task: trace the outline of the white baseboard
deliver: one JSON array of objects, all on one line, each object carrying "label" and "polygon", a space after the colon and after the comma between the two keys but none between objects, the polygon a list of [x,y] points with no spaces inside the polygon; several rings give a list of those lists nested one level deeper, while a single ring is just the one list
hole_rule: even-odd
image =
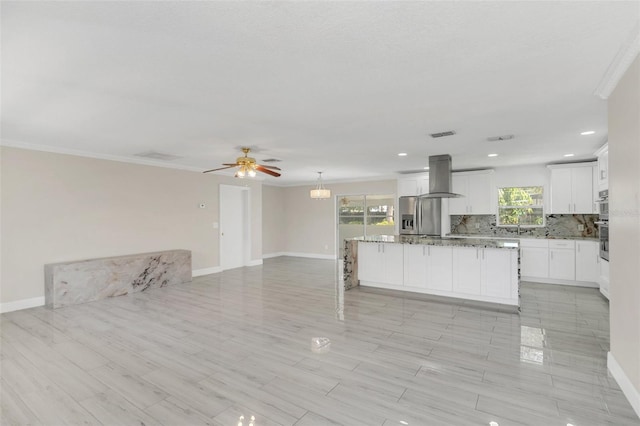
[{"label": "white baseboard", "polygon": [[263,264],[263,260],[261,259],[257,259],[255,260],[251,260],[244,266],[259,266]]},{"label": "white baseboard", "polygon": [[273,258],[287,255],[283,252],[273,252],[275,253],[263,254],[263,259]]},{"label": "white baseboard", "polygon": [[546,284],[553,284],[562,285],[583,287],[592,288],[599,288],[598,284],[594,282],[578,281],[557,279],[532,277],[522,276],[520,280],[522,281],[539,283]]},{"label": "white baseboard", "polygon": [[37,297],[28,299],[24,299],[11,302],[1,303],[0,306],[0,313],[5,313],[14,311],[19,310],[42,306],[45,304],[45,300],[44,296],[40,296],[42,297]]},{"label": "white baseboard", "polygon": [[222,270],[219,266],[217,267],[212,267],[194,270],[192,272],[192,277],[195,277],[207,275],[218,273],[222,271]]},{"label": "white baseboard", "polygon": [[636,389],[614,357],[612,353],[608,351],[607,358],[607,366],[609,371],[620,387],[623,393],[639,417],[640,417],[640,392]]},{"label": "white baseboard", "polygon": [[337,257],[334,255],[321,254],[309,253],[284,252],[283,252],[282,255],[285,256],[297,257],[310,258],[319,259],[332,260],[336,260]]},{"label": "white baseboard", "polygon": [[297,257],[309,258],[329,260],[335,260],[338,258],[334,255],[318,254],[312,253],[308,253],[286,252],[274,252],[276,253],[263,254],[263,259],[273,258],[278,257],[284,256]]}]

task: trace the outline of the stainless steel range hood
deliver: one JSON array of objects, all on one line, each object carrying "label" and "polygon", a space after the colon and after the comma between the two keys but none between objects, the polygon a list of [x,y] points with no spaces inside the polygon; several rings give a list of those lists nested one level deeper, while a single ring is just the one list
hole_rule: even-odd
[{"label": "stainless steel range hood", "polygon": [[429,156],[429,193],[420,195],[420,198],[456,198],[463,197],[463,195],[454,193],[451,191],[452,183],[451,166],[452,168],[452,160],[450,154],[445,154],[443,155]]}]

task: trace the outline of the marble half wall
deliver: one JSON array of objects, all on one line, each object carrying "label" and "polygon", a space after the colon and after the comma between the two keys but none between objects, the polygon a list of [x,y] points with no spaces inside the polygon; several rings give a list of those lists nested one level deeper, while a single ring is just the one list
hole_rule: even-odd
[{"label": "marble half wall", "polygon": [[[496,225],[496,215],[451,215],[451,234],[471,234],[518,238],[527,237],[537,237],[542,238],[546,237],[567,238],[598,238],[598,229],[596,223],[598,220],[598,214],[551,214],[545,216],[545,226],[529,228],[525,227],[521,228],[520,236],[518,236],[516,227],[505,227]],[[580,224],[583,229],[579,230]]]},{"label": "marble half wall", "polygon": [[344,289],[348,290],[359,285],[357,266],[358,250],[358,240],[344,240],[344,246],[343,273]]},{"label": "marble half wall", "polygon": [[143,291],[149,289],[188,282],[192,281],[191,250],[171,250],[159,252],[49,264],[45,265],[45,306],[55,308]]}]

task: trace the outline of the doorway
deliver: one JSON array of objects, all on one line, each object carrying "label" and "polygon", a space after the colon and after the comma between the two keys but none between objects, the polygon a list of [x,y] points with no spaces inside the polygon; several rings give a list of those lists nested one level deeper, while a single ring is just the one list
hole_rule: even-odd
[{"label": "doorway", "polygon": [[350,238],[365,236],[380,235],[394,235],[395,231],[394,221],[395,205],[395,194],[376,194],[372,195],[337,195],[337,242],[338,246],[336,252],[339,256],[338,259],[342,259],[344,255],[344,240]]},{"label": "doorway", "polygon": [[220,228],[219,226],[220,235],[219,239],[220,243],[220,267],[223,271],[244,266],[248,263],[251,244],[249,221],[249,210],[250,188],[232,185],[225,185],[221,184],[219,188]]}]

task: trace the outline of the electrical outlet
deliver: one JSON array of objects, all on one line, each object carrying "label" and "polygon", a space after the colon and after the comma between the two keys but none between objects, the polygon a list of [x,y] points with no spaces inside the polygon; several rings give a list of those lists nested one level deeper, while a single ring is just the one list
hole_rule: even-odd
[{"label": "electrical outlet", "polygon": [[582,224],[578,224],[578,231],[584,231],[584,225]]},{"label": "electrical outlet", "polygon": [[478,223],[475,224],[475,229],[479,229],[480,228],[480,224]]}]

